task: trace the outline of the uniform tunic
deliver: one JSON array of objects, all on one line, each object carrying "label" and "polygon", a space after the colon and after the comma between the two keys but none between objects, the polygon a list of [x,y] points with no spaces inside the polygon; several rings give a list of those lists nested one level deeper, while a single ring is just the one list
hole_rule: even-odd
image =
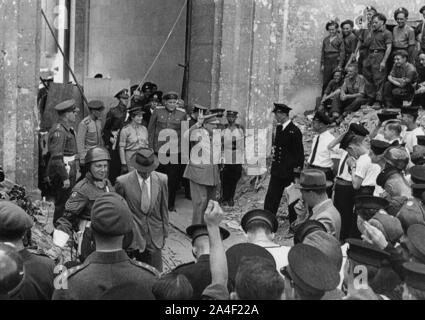
[{"label": "uniform tunic", "polygon": [[104,147],[104,142],[102,138],[102,124],[101,119],[93,120],[91,116],[86,117],[88,118],[83,119],[79,126],[78,130],[77,141],[77,145],[80,163],[84,163],[85,157],[88,151],[89,150],[95,147]]},{"label": "uniform tunic", "polygon": [[124,148],[125,152],[125,156],[127,165],[129,166],[129,170],[134,169],[130,167],[130,159],[136,152],[142,148],[147,148],[149,143],[148,140],[148,131],[146,127],[142,125],[133,124],[129,124],[122,129],[120,136],[120,140],[119,144],[120,148]]}]

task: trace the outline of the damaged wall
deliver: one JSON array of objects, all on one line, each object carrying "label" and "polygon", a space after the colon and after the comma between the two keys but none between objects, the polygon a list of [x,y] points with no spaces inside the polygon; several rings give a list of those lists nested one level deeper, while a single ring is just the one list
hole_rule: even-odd
[{"label": "damaged wall", "polygon": [[37,98],[40,53],[40,0],[22,0],[18,1],[0,0],[0,163],[4,168],[7,178],[33,190],[37,188],[38,148],[38,140]]}]

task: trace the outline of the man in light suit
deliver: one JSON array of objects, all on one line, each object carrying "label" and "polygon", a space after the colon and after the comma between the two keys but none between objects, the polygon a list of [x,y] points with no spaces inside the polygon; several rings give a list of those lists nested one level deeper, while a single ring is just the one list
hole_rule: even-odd
[{"label": "man in light suit", "polygon": [[[308,169],[301,172],[300,183],[296,186],[301,190],[303,203],[295,208],[295,209],[299,215],[299,221],[303,222],[301,217],[303,216],[308,219],[303,220],[315,220],[320,222],[325,226],[328,233],[339,239],[341,228],[341,218],[340,214],[333,204],[332,200],[327,197],[326,189],[332,185],[332,182],[327,181],[324,172],[316,169]],[[303,208],[305,210],[305,214],[300,214]]]},{"label": "man in light suit", "polygon": [[133,227],[133,242],[128,253],[130,257],[142,262],[149,264],[162,272],[162,253],[169,231],[168,200],[167,176],[154,171],[159,167],[159,161],[153,150],[144,148],[138,151],[130,160],[131,166],[137,169],[130,173],[118,178],[115,186],[116,192],[122,196],[126,200],[133,215],[134,226]]},{"label": "man in light suit", "polygon": [[[216,121],[205,122],[203,116],[199,116],[197,123],[184,133],[184,138],[199,139],[199,143],[192,148],[191,159],[185,170],[184,177],[190,181],[190,186],[193,209],[193,218],[192,225],[204,224],[204,213],[210,200],[216,200],[217,187],[220,180],[220,172],[217,163],[213,157],[219,156],[221,159],[221,146],[214,148],[212,141],[212,134],[217,125]],[[193,157],[192,155],[198,155],[201,154],[201,157]]]}]

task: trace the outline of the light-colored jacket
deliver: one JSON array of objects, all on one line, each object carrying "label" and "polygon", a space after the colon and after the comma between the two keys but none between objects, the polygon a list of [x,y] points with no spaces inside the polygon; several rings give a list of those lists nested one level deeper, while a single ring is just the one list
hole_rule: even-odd
[{"label": "light-colored jacket", "polygon": [[335,207],[331,199],[330,199],[313,208],[313,214],[310,219],[318,221],[322,223],[326,228],[329,233],[339,239],[340,235],[341,227],[341,215]]}]

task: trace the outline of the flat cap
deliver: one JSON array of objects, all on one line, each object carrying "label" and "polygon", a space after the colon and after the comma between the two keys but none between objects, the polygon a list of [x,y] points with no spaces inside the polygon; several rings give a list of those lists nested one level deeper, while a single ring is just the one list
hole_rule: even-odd
[{"label": "flat cap", "polygon": [[325,226],[320,222],[316,220],[307,220],[307,221],[295,227],[294,238],[294,243],[296,244],[303,243],[304,239],[310,234],[317,231],[322,231],[327,232],[327,230]]},{"label": "flat cap", "polygon": [[405,232],[409,229],[409,227],[415,224],[425,224],[425,212],[422,204],[420,200],[414,198],[407,201],[402,207],[398,213],[397,217],[400,221]]},{"label": "flat cap", "polygon": [[0,201],[0,233],[3,237],[8,238],[8,237],[13,238],[16,236],[21,236],[24,232],[32,227],[34,223],[30,216],[21,208],[15,204],[11,202],[7,201]]},{"label": "flat cap", "polygon": [[56,104],[55,110],[58,112],[65,112],[72,111],[76,109],[76,104],[75,100],[71,99],[62,102],[57,105]]},{"label": "flat cap", "polygon": [[404,234],[404,232],[400,221],[395,217],[391,216],[387,214],[377,213],[372,218],[369,223],[380,230],[384,235],[388,242],[393,244],[397,243]]},{"label": "flat cap", "polygon": [[128,89],[123,89],[119,91],[114,97],[117,99],[129,99],[128,91],[129,93]]},{"label": "flat cap", "polygon": [[389,111],[383,111],[382,113],[378,113],[377,115],[379,119],[380,122],[383,123],[390,120],[394,120],[398,118],[399,114],[400,113]]},{"label": "flat cap", "polygon": [[407,286],[421,291],[425,291],[425,265],[413,262],[408,262],[403,264],[404,273],[405,277],[405,282]]},{"label": "flat cap", "polygon": [[241,243],[243,244],[238,244],[232,247],[227,250],[226,254],[228,265],[228,270],[229,280],[234,283],[241,261],[246,257],[260,257],[265,259],[269,259],[270,261],[274,263],[276,269],[276,263],[274,258],[265,248],[249,243]]},{"label": "flat cap", "polygon": [[289,114],[291,110],[292,112],[292,108],[288,107],[286,104],[278,103],[274,103],[274,108],[273,113],[280,112],[288,114]]},{"label": "flat cap", "polygon": [[372,140],[371,143],[371,149],[375,155],[380,155],[384,154],[386,150],[390,147],[391,147],[391,144],[388,143],[383,141],[377,140]]},{"label": "flat cap", "polygon": [[385,199],[380,197],[368,196],[356,196],[355,199],[355,208],[354,210],[363,220],[368,221],[377,213],[381,210],[385,210],[389,206],[389,202]]},{"label": "flat cap", "polygon": [[363,125],[355,123],[352,123],[349,128],[349,132],[350,131],[356,135],[365,137],[369,135],[370,133]]},{"label": "flat cap", "polygon": [[340,146],[341,149],[346,150],[349,146],[353,140],[356,136],[353,132],[349,131],[344,136],[341,141]]},{"label": "flat cap", "polygon": [[400,170],[397,169],[391,166],[389,166],[382,170],[381,172],[378,176],[376,181],[378,185],[384,189],[385,189],[385,185],[390,178],[396,174],[400,174]]},{"label": "flat cap", "polygon": [[93,100],[88,103],[88,108],[91,110],[101,110],[105,109],[104,103],[101,101],[97,100]]},{"label": "flat cap", "polygon": [[296,285],[304,291],[312,294],[319,293],[324,293],[336,289],[340,281],[339,271],[328,257],[318,249],[309,245],[302,244],[298,244],[289,251],[288,258],[287,276],[289,276]]},{"label": "flat cap", "polygon": [[306,236],[303,242],[303,244],[309,245],[318,249],[327,256],[329,260],[333,263],[337,270],[339,270],[342,268],[343,260],[343,256],[340,242],[333,236],[327,232],[322,230],[321,230],[310,233]]},{"label": "flat cap", "polygon": [[93,206],[91,214],[91,225],[92,229],[101,234],[107,236],[114,237],[126,235],[132,231],[133,221],[132,214],[126,201],[122,197],[115,193],[106,193],[97,199]]},{"label": "flat cap", "polygon": [[416,184],[425,184],[425,166],[424,166],[420,165],[422,166],[415,166],[409,169],[409,170],[411,177],[412,182]]},{"label": "flat cap", "polygon": [[314,120],[318,121],[323,124],[328,125],[329,125],[333,122],[332,121],[324,112],[317,111],[313,119]]},{"label": "flat cap", "polygon": [[419,224],[415,224],[410,226],[407,232],[408,242],[407,241],[409,251],[412,256],[419,262],[425,264],[425,225]]},{"label": "flat cap", "polygon": [[254,222],[260,222],[258,221],[265,223],[270,229],[271,233],[276,233],[279,225],[276,216],[270,212],[266,210],[257,209],[255,210],[250,211],[244,215],[241,221],[241,226],[242,228],[246,233],[249,228],[249,225]]},{"label": "flat cap", "polygon": [[361,240],[357,239],[348,239],[347,242],[349,244],[349,248],[347,252],[348,257],[355,262],[361,265],[365,265],[374,267],[379,268],[383,266],[387,261],[390,256],[390,254],[380,249]]},{"label": "flat cap", "polygon": [[179,98],[180,98],[178,93],[174,92],[169,92],[165,94],[164,93],[163,100],[167,101],[168,100],[179,100]]},{"label": "flat cap", "polygon": [[[192,239],[192,244],[198,238],[202,236],[209,236],[208,230],[206,224],[197,224],[195,225],[189,226],[186,231],[187,235]],[[230,232],[224,228],[220,227],[220,232],[222,240],[227,240],[230,236]]]}]

